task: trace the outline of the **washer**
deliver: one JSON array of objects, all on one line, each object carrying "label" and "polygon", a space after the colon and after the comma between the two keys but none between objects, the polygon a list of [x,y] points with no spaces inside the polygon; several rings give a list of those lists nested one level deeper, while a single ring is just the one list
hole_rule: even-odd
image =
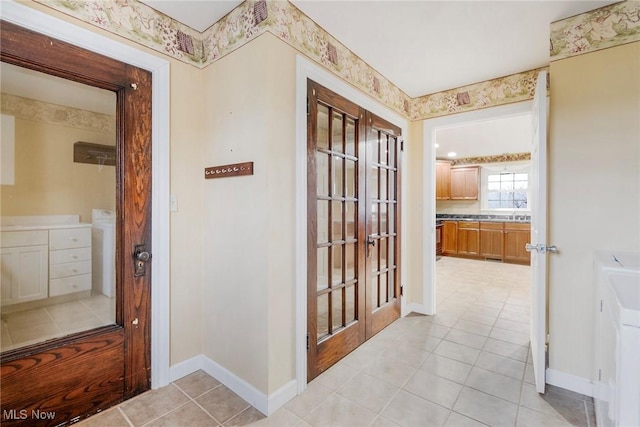
[{"label": "washer", "polygon": [[94,292],[101,293],[110,298],[115,297],[115,223],[116,215],[115,211],[100,209],[92,209],[92,285]]}]

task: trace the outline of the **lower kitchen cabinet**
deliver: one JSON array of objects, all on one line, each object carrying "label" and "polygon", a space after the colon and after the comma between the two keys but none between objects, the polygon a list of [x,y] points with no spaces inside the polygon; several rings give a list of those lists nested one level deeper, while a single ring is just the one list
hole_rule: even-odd
[{"label": "lower kitchen cabinet", "polygon": [[471,221],[472,222],[462,221],[458,223],[457,250],[458,255],[464,255],[477,256],[479,253],[480,244],[479,235],[479,222]]},{"label": "lower kitchen cabinet", "polygon": [[530,255],[525,249],[525,245],[530,241],[530,224],[526,223],[501,222],[457,221],[450,221],[444,220],[442,234],[442,255],[454,255],[464,257],[499,260],[505,262],[530,264]]},{"label": "lower kitchen cabinet", "polygon": [[485,258],[499,260],[503,260],[504,232],[504,223],[500,222],[480,222],[480,256]]},{"label": "lower kitchen cabinet", "polygon": [[443,225],[442,234],[442,254],[457,254],[457,221],[444,221]]},{"label": "lower kitchen cabinet", "polygon": [[523,263],[530,264],[530,253],[525,250],[525,246],[530,240],[530,224],[514,223],[505,223],[504,228],[504,261]]}]

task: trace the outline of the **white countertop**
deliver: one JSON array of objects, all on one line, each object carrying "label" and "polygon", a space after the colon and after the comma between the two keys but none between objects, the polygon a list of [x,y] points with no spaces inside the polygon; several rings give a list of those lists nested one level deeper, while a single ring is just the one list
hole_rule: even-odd
[{"label": "white countertop", "polygon": [[91,227],[92,225],[88,223],[77,223],[75,224],[49,224],[17,225],[6,225],[0,226],[0,232],[22,231],[41,230],[57,229],[76,228],[87,227]]},{"label": "white countertop", "polygon": [[91,227],[91,223],[80,223],[80,216],[75,213],[70,215],[52,215],[30,216],[4,216],[0,217],[0,231],[19,231],[42,230],[86,227]]}]

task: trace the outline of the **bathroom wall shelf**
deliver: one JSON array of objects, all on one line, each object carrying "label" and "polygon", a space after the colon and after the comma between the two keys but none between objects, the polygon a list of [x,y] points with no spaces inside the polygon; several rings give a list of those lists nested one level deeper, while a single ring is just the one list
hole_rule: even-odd
[{"label": "bathroom wall shelf", "polygon": [[92,143],[79,141],[79,142],[74,143],[74,162],[78,163],[82,163],[102,165],[115,166],[116,151],[114,146]]}]

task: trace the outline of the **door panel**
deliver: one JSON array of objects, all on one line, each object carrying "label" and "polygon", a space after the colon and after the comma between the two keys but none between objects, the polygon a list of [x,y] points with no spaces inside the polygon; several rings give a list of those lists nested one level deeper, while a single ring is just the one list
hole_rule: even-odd
[{"label": "door panel", "polygon": [[[0,367],[3,425],[33,425],[32,410],[56,414],[39,425],[55,425],[77,421],[148,389],[150,384],[150,265],[143,262],[144,275],[136,275],[134,269],[138,263],[133,256],[136,244],[150,249],[151,166],[151,76],[148,72],[2,21],[1,34],[1,58],[4,62],[114,92],[116,97],[116,170],[115,174],[116,200],[116,282],[115,323],[2,353],[2,363]],[[24,410],[27,418],[20,417]]]},{"label": "door panel", "polygon": [[[547,153],[547,72],[541,72],[538,76],[533,105],[532,118],[533,133],[531,147],[531,168],[532,174],[531,185],[531,220],[530,241],[531,245],[543,245],[546,249],[546,229],[547,207],[546,193]],[[540,393],[545,393],[546,381],[546,315],[547,293],[546,274],[547,260],[546,251],[531,251],[531,298],[530,337],[532,357],[536,390]],[[522,249],[526,241],[520,243]]]},{"label": "door panel", "polygon": [[367,121],[368,129],[366,143],[369,176],[367,193],[369,210],[366,214],[368,224],[367,279],[367,291],[371,293],[367,300],[367,323],[366,334],[367,340],[400,316],[400,282],[398,265],[400,256],[399,245],[399,216],[400,160],[400,129],[367,111]]},{"label": "door panel", "polygon": [[309,114],[315,120],[308,120],[308,288],[308,340],[309,344],[308,379],[314,378],[364,341],[364,254],[360,243],[363,238],[365,205],[360,199],[364,187],[360,140],[362,132],[363,113],[359,107],[339,97],[317,84],[308,82]]},{"label": "door panel", "polygon": [[309,80],[308,89],[308,244],[308,376],[309,381],[331,366],[370,337],[399,316],[399,227],[398,172],[399,168],[398,143],[399,129],[372,115],[356,105]]}]

